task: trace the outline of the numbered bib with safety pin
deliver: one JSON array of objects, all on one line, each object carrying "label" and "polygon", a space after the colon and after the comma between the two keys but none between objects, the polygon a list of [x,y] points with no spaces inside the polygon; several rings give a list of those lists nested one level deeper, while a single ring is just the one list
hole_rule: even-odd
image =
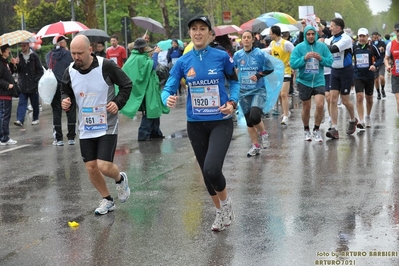
[{"label": "numbered bib with safety pin", "polygon": [[315,74],[319,72],[319,60],[318,60],[314,58],[308,58],[310,59],[306,60],[305,71],[303,72],[308,73]]},{"label": "numbered bib with safety pin", "polygon": [[191,86],[190,89],[193,114],[198,115],[211,115],[216,113],[220,113],[219,109],[220,105],[220,98],[218,85],[211,85],[207,86]]},{"label": "numbered bib with safety pin", "polygon": [[256,74],[256,71],[242,71],[241,74],[241,84],[244,85],[251,85],[256,84],[256,82],[251,80],[250,77]]},{"label": "numbered bib with safety pin", "polygon": [[356,54],[356,66],[359,68],[368,68],[369,66],[369,54]]},{"label": "numbered bib with safety pin", "polygon": [[107,120],[107,114],[106,107],[107,106],[103,105],[102,106],[88,107],[83,107],[82,110],[82,117],[84,125],[84,130],[87,131],[91,131],[106,130],[108,129]]}]

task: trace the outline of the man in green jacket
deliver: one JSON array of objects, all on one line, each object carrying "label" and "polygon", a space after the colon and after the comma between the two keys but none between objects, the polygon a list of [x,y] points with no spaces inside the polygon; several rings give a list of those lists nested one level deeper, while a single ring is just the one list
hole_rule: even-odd
[{"label": "man in green jacket", "polygon": [[[162,104],[160,94],[161,92],[159,84],[159,79],[156,73],[156,67],[158,63],[158,54],[160,50],[159,48],[151,49],[143,38],[139,38],[134,41],[132,53],[122,68],[132,81],[134,89],[131,92],[130,98],[125,106],[120,112],[130,118],[132,118],[136,115],[137,111],[142,111],[143,113],[141,124],[138,131],[138,140],[141,141],[150,140],[156,138],[164,138],[164,137],[160,129],[160,116],[164,113],[169,113],[169,109]],[[153,51],[152,59],[148,54]]]},{"label": "man in green jacket", "polygon": [[302,119],[304,126],[304,131],[305,141],[312,141],[312,135],[310,132],[309,124],[311,104],[311,98],[314,97],[316,108],[314,118],[315,116],[315,124],[313,130],[313,137],[316,142],[323,142],[319,128],[323,117],[324,107],[325,84],[324,71],[324,67],[330,67],[334,61],[331,53],[325,44],[317,41],[318,37],[317,30],[311,25],[305,27],[304,32],[304,41],[296,46],[291,54],[290,61],[290,66],[294,69],[298,69],[298,74],[296,80],[298,85],[299,97],[302,101]]}]

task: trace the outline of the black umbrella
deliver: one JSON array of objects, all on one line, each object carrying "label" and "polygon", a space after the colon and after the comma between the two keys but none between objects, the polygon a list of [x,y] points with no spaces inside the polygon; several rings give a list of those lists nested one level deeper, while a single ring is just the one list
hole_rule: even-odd
[{"label": "black umbrella", "polygon": [[87,29],[89,30],[84,30],[79,32],[77,35],[83,35],[87,36],[91,43],[92,42],[105,42],[110,40],[110,36],[104,31],[100,29]]}]

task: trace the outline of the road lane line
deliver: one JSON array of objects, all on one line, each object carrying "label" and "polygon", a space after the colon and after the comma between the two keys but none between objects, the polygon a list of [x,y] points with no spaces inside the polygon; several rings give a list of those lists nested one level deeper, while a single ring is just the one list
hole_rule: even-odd
[{"label": "road lane line", "polygon": [[30,146],[32,145],[30,144],[23,144],[25,145],[16,146],[12,148],[0,151],[0,154],[15,150]]}]

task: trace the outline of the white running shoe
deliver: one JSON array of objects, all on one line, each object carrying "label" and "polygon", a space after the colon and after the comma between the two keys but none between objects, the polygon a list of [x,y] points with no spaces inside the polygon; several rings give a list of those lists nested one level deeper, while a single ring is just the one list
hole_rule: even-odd
[{"label": "white running shoe", "polygon": [[222,206],[223,223],[225,226],[229,226],[235,218],[234,216],[234,212],[232,208],[232,202],[230,198],[229,198],[227,202],[228,203]]},{"label": "white running shoe", "polygon": [[130,189],[128,185],[128,179],[126,173],[122,172],[120,172],[120,175],[123,176],[124,180],[119,184],[116,184],[116,188],[118,192],[118,197],[121,203],[123,203],[127,201],[127,200],[130,196]]},{"label": "white running shoe", "polygon": [[323,139],[319,130],[314,130],[313,133],[313,137],[316,142],[323,142]]},{"label": "white running shoe", "polygon": [[371,120],[370,116],[365,116],[365,124],[366,128],[371,128]]},{"label": "white running shoe", "polygon": [[223,222],[223,216],[222,212],[224,211],[218,211],[217,210],[215,219],[212,225],[212,231],[217,231],[219,232],[225,229],[225,226]]},{"label": "white running shoe", "polygon": [[53,141],[53,146],[64,146],[64,141],[60,140],[62,141],[55,141],[57,140]]},{"label": "white running shoe", "polygon": [[109,212],[113,211],[115,208],[115,206],[114,201],[111,201],[106,199],[102,199],[100,202],[100,206],[95,210],[95,214],[99,215],[103,215],[108,213]]},{"label": "white running shoe", "polygon": [[13,145],[17,144],[17,141],[14,140],[10,138],[7,142],[1,142],[1,145]]},{"label": "white running shoe", "polygon": [[312,139],[312,135],[309,130],[305,130],[304,133],[305,139],[303,140],[307,141],[311,141]]},{"label": "white running shoe", "polygon": [[247,156],[248,157],[250,157],[255,156],[260,154],[260,148],[257,147],[253,144],[250,150],[248,151]]},{"label": "white running shoe", "polygon": [[31,122],[31,125],[38,125],[39,124],[39,120],[35,120]]},{"label": "white running shoe", "polygon": [[270,145],[270,141],[268,139],[268,135],[267,133],[265,134],[260,136],[260,140],[261,146],[263,149],[267,149]]},{"label": "white running shoe", "polygon": [[364,123],[363,122],[359,122],[357,125],[357,128],[359,132],[364,132],[366,130],[365,127]]},{"label": "white running shoe", "polygon": [[288,117],[289,116],[283,116],[283,118],[281,122],[281,125],[287,125],[289,120]]}]

